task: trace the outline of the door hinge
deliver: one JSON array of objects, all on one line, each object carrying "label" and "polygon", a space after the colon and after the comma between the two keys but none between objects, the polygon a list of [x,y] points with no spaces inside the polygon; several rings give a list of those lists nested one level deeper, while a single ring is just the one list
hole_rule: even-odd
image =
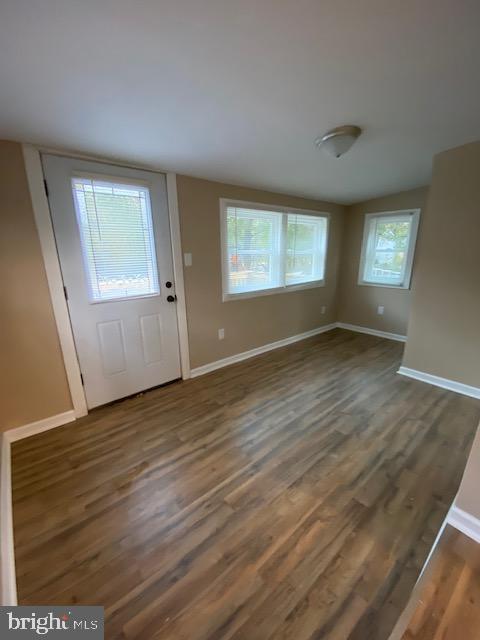
[{"label": "door hinge", "polygon": [[83,373],[80,372],[81,383],[83,387],[84,385],[84,380]]},{"label": "door hinge", "polygon": [[63,289],[66,302],[67,300],[68,302],[69,297],[68,299],[68,292],[66,287],[64,284]]},{"label": "door hinge", "polygon": [[44,179],[44,185],[45,193],[48,200],[49,197],[49,192],[48,185],[46,179]]}]

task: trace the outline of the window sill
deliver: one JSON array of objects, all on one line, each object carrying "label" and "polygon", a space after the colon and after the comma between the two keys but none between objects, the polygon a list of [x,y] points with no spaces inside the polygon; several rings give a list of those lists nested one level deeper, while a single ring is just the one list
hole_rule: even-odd
[{"label": "window sill", "polygon": [[253,291],[231,294],[233,293],[224,293],[222,298],[223,302],[252,298],[277,294],[282,294],[297,291],[323,287],[325,286],[325,280],[315,281],[306,283],[296,284],[283,287],[278,287]]},{"label": "window sill", "polygon": [[411,286],[407,285],[397,285],[391,284],[379,283],[364,281],[358,281],[357,285],[362,286],[378,287],[394,289],[399,290],[409,290]]}]

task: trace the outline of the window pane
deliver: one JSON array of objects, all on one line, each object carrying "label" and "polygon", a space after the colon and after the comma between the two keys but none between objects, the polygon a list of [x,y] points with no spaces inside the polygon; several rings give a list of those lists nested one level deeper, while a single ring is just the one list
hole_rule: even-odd
[{"label": "window pane", "polygon": [[72,178],[72,187],[79,229],[85,269],[91,302],[159,294],[159,290],[149,191],[143,186],[112,183],[85,178]]},{"label": "window pane", "polygon": [[239,293],[271,288],[280,286],[280,241],[282,214],[278,212],[263,211],[229,206],[227,210],[227,228],[228,250],[227,254],[228,268],[228,293]]},{"label": "window pane", "polygon": [[405,250],[407,248],[410,229],[410,220],[398,221],[394,221],[378,220],[376,227],[376,234],[375,249]]},{"label": "window pane", "polygon": [[286,284],[289,285],[322,280],[324,275],[327,220],[323,217],[294,214],[288,214],[287,231]]},{"label": "window pane", "polygon": [[402,285],[405,275],[405,270],[411,229],[412,219],[411,215],[376,217],[370,218],[366,248],[364,247],[365,254],[364,271],[363,277],[364,281],[381,284]]},{"label": "window pane", "polygon": [[379,279],[385,280],[401,281],[405,259],[405,252],[396,252],[386,251],[384,252],[376,252],[374,258],[372,272],[373,276]]}]

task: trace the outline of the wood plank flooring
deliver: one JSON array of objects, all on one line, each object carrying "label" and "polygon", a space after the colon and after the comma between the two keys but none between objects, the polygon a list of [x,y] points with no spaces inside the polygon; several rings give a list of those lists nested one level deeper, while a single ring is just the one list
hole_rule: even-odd
[{"label": "wood plank flooring", "polygon": [[479,401],[396,375],[403,347],[400,343],[338,329],[192,380],[177,383],[93,412],[76,423],[15,443],[12,448],[14,524],[19,601],[23,604],[99,604],[105,606],[107,639],[216,640],[386,640],[406,602],[457,489],[480,416]]},{"label": "wood plank flooring", "polygon": [[431,564],[427,579],[423,581],[418,604],[402,640],[474,640],[480,637],[480,545],[448,525],[441,537],[439,544],[429,564]]}]

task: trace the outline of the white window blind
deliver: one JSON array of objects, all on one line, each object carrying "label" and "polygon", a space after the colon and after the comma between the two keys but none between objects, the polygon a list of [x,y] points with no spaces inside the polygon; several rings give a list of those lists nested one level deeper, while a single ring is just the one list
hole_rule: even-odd
[{"label": "white window blind", "polygon": [[324,276],[327,218],[296,214],[288,214],[287,242],[286,285],[323,280]]},{"label": "white window blind", "polygon": [[243,292],[248,292],[278,287],[280,283],[280,262],[282,213],[278,212],[257,210],[231,206],[227,206],[228,270],[228,292],[232,294]]},{"label": "white window blind", "polygon": [[145,186],[103,181],[91,178],[73,177],[72,188],[81,242],[85,270],[90,300],[94,302],[144,296],[159,294],[159,288],[149,191]]},{"label": "white window blind", "polygon": [[324,279],[327,232],[327,217],[310,215],[289,211],[283,208],[271,210],[258,208],[241,203],[227,203],[222,205],[223,271],[224,296],[246,295],[256,292],[284,289],[289,286],[320,282]]},{"label": "white window blind", "polygon": [[386,214],[368,214],[366,218],[362,251],[360,281],[364,283],[377,284],[407,288],[409,284],[418,222],[418,211],[409,211]]}]

